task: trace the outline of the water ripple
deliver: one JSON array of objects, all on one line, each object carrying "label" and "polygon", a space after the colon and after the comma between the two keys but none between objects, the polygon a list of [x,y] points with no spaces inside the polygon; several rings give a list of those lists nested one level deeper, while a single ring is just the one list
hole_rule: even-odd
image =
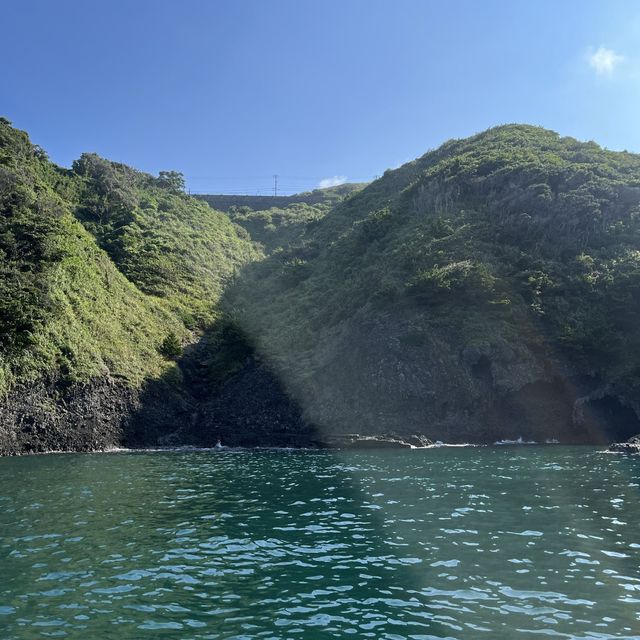
[{"label": "water ripple", "polygon": [[205,639],[362,638],[414,640],[486,638],[640,638],[640,459],[599,455],[594,449],[557,446],[522,450],[437,448],[423,451],[352,453],[260,451],[126,453],[0,459],[0,638],[10,640],[41,638]]}]

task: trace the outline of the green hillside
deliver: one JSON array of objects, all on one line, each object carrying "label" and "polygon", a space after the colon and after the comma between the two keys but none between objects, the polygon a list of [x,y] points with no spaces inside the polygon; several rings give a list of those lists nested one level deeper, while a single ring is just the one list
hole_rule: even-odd
[{"label": "green hillside", "polygon": [[214,444],[218,437],[231,444],[322,444],[338,434],[412,434],[453,442],[489,442],[505,438],[591,442],[621,440],[640,432],[640,155],[612,152],[536,127],[509,124],[463,140],[453,140],[365,186],[350,185],[264,209],[229,204],[228,214],[184,194],[182,174],[162,171],[158,177],[85,153],[68,170],[55,166],[27,136],[2,119],[0,131],[0,453],[56,449],[93,449],[115,444]]},{"label": "green hillside", "polygon": [[174,358],[218,317],[217,302],[225,285],[245,262],[259,256],[242,229],[198,200],[187,197],[165,181],[86,154],[68,171],[52,164],[41,149],[30,142],[28,137],[3,118],[0,122],[0,324],[0,393],[7,399],[0,423],[0,435],[12,440],[15,423],[22,423],[24,416],[11,414],[13,389],[17,398],[28,397],[38,383],[50,385],[43,397],[53,401],[56,424],[65,422],[58,395],[98,380],[110,380],[125,388],[140,389],[150,380],[181,378]]},{"label": "green hillside", "polygon": [[146,294],[166,300],[189,328],[203,327],[215,319],[217,302],[225,286],[241,265],[260,256],[241,227],[233,224],[225,214],[214,210],[198,199],[185,196],[182,190],[180,173],[166,172],[159,179],[124,165],[107,161],[94,154],[83,154],[73,165],[72,172],[78,192],[76,215],[127,278]]},{"label": "green hillside", "polygon": [[[253,240],[260,243],[269,253],[284,248],[303,243],[312,232],[319,221],[343,201],[364,188],[364,183],[348,183],[339,186],[311,191],[289,196],[276,197],[262,196],[255,197],[247,196],[224,196],[225,210],[232,221],[246,229]],[[214,196],[198,196],[214,207],[219,200]]]},{"label": "green hillside", "polygon": [[228,299],[241,311],[237,317],[313,420],[329,430],[425,432],[440,439],[475,440],[519,434],[571,439],[608,437],[616,429],[639,431],[640,331],[640,155],[605,151],[594,143],[583,143],[537,127],[508,125],[462,140],[455,140],[384,176],[336,207],[297,245],[249,269]]},{"label": "green hillside", "polygon": [[184,335],[184,330],[164,305],[145,296],[127,281],[74,217],[72,203],[77,187],[71,175],[49,163],[41,150],[31,144],[26,134],[11,128],[7,122],[0,122],[0,195],[3,215],[0,219],[0,252],[2,271],[0,304],[1,366],[0,386],[5,393],[14,383],[31,381],[46,372],[60,372],[71,381],[111,372],[129,378],[136,384],[146,375],[157,375],[169,365],[156,349],[171,330]]}]

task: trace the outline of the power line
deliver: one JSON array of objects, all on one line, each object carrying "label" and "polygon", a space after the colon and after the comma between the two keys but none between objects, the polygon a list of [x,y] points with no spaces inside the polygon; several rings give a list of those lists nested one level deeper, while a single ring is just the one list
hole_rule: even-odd
[{"label": "power line", "polygon": [[[214,181],[223,180],[271,180],[275,175],[268,175],[252,176],[246,175],[226,176],[204,175],[193,175],[185,174],[184,177],[191,180],[210,180]],[[298,176],[291,176],[278,174],[279,179],[296,182],[319,182],[325,179],[332,178],[332,176],[322,175],[324,176],[308,176],[304,177]],[[373,176],[361,177],[351,177],[347,178],[349,182],[370,181]]]},{"label": "power line", "polygon": [[[190,193],[200,195],[209,195],[286,196],[313,191],[321,188],[320,184],[327,177],[316,177],[284,176],[277,173],[270,176],[184,176],[188,179]],[[351,177],[347,182],[370,182],[379,176],[373,177]]]}]

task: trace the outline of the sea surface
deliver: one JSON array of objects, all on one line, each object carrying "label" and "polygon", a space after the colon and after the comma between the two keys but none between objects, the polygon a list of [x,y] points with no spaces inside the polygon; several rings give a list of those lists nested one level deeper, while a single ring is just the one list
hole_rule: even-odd
[{"label": "sea surface", "polygon": [[0,459],[0,636],[1,640],[46,638],[109,639],[307,639],[340,638],[409,639],[640,638],[640,457],[610,454],[591,447],[519,446],[356,452],[273,451],[136,452],[54,455]]}]

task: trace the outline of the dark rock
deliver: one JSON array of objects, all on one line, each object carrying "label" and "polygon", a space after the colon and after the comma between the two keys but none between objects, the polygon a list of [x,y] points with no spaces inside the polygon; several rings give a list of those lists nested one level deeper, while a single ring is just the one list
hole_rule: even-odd
[{"label": "dark rock", "polygon": [[249,357],[242,370],[219,387],[204,395],[201,388],[195,394],[189,385],[163,380],[151,381],[140,389],[131,388],[125,381],[107,377],[94,379],[83,384],[70,384],[54,379],[16,387],[0,404],[0,455],[62,451],[92,451],[120,447],[139,448],[159,446],[165,447],[189,445],[212,447],[219,441],[228,446],[264,446],[297,447],[323,446],[295,403],[284,392],[276,377],[261,362]]},{"label": "dark rock", "polygon": [[428,438],[418,435],[400,436],[396,434],[372,435],[348,434],[333,434],[325,437],[323,444],[329,448],[346,449],[408,449],[412,448],[425,447],[433,444]]},{"label": "dark rock", "polygon": [[614,443],[609,446],[609,451],[623,453],[640,454],[640,435],[636,435],[625,442],[618,443]]},{"label": "dark rock", "polygon": [[88,451],[118,446],[122,441],[127,418],[134,412],[138,401],[137,393],[109,377],[70,385],[62,384],[57,380],[41,381],[28,385],[17,386],[0,404],[0,454],[7,455],[53,451]]},{"label": "dark rock", "polygon": [[306,421],[300,408],[288,395],[273,372],[261,362],[252,357],[247,359],[241,371],[229,379],[219,388],[211,391],[209,397],[203,399],[200,416],[195,431],[196,441],[201,446],[214,446],[219,439],[225,446],[250,446],[308,447],[322,446],[313,427]]}]

